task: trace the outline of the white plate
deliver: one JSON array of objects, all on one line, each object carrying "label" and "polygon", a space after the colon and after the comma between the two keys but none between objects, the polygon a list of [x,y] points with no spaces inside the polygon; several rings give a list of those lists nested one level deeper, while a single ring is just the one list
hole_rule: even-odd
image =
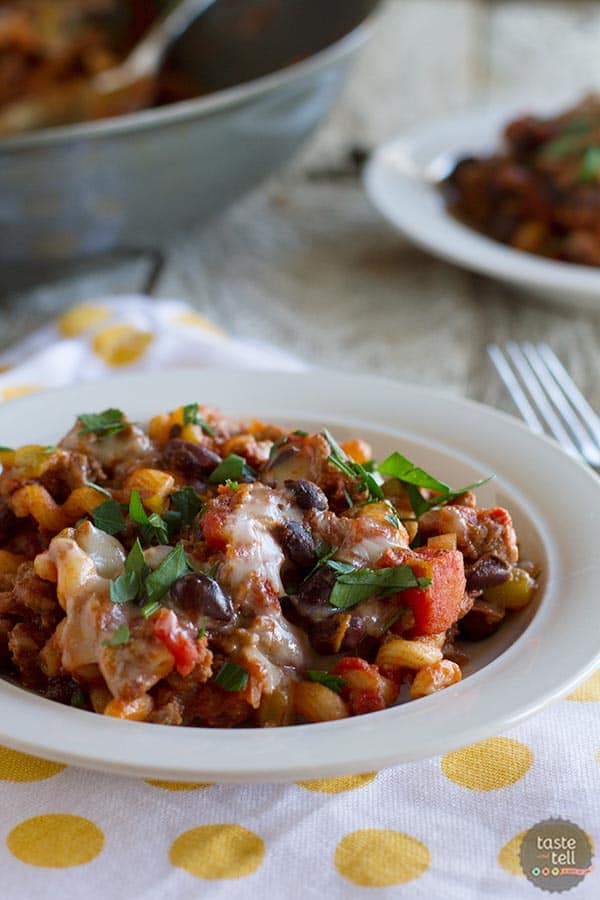
[{"label": "white plate", "polygon": [[479,233],[458,221],[447,210],[436,181],[448,174],[454,160],[466,155],[489,155],[502,146],[502,131],[507,122],[519,115],[530,112],[549,114],[565,109],[575,101],[572,97],[538,102],[529,100],[462,113],[421,125],[381,146],[374,155],[365,171],[366,189],[375,206],[409,239],[421,247],[442,258],[477,272],[494,277],[533,292],[552,302],[597,311],[600,307],[600,269],[586,266],[550,260],[506,246]]},{"label": "white plate", "polygon": [[600,663],[600,564],[596,546],[600,515],[600,480],[549,441],[534,435],[515,420],[484,407],[419,388],[378,379],[340,376],[332,373],[233,373],[208,370],[126,377],[26,398],[0,406],[0,444],[9,445],[31,442],[51,443],[68,430],[77,414],[117,405],[139,420],[194,400],[218,404],[226,411],[319,428],[328,423],[337,433],[367,436],[379,457],[398,448],[451,483],[467,483],[494,471],[497,479],[479,492],[481,501],[509,506],[514,515],[524,554],[540,562],[544,573],[542,593],[535,608],[515,616],[491,638],[473,646],[471,673],[460,683],[439,694],[392,709],[337,722],[268,729],[212,730],[124,722],[59,705],[0,680],[0,743],[55,760],[116,773],[165,779],[228,782],[292,780],[353,773],[438,754],[483,738],[508,727],[574,687]]}]

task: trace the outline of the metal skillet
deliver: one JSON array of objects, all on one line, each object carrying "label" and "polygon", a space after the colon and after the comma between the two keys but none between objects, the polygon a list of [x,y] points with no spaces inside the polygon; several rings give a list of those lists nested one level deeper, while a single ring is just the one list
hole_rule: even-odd
[{"label": "metal skillet", "polygon": [[166,62],[194,80],[201,97],[114,118],[40,130],[0,140],[0,262],[6,277],[11,265],[26,266],[32,274],[43,263],[76,259],[118,248],[153,249],[173,234],[205,222],[282,165],[297,149],[330,109],[341,87],[352,56],[368,36],[371,15],[378,0],[276,0],[218,0],[172,47]]}]

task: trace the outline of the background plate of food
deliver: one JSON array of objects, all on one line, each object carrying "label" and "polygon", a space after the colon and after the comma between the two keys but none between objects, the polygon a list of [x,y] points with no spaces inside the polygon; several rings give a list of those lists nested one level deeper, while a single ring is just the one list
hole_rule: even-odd
[{"label": "background plate of food", "polygon": [[600,98],[579,93],[576,97],[515,100],[461,113],[421,125],[381,146],[366,169],[365,182],[369,195],[377,207],[405,236],[423,248],[451,262],[524,288],[559,304],[597,310],[600,302]]},{"label": "background plate of food", "polygon": [[351,773],[438,754],[497,733],[571,690],[600,663],[597,540],[600,483],[591,471],[511,418],[475,404],[407,384],[322,372],[271,374],[205,370],[134,376],[28,397],[0,407],[3,511],[1,616],[4,676],[0,682],[0,743],[75,765],[128,775],[191,781],[283,781]]}]

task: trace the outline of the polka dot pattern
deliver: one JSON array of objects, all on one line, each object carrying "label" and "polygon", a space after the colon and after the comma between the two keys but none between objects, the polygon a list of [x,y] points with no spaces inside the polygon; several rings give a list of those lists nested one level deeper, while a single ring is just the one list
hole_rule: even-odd
[{"label": "polka dot pattern", "polygon": [[93,340],[93,350],[106,364],[112,367],[126,366],[138,361],[155,338],[151,333],[145,332],[125,324],[121,324],[108,327],[101,331],[97,332]]},{"label": "polka dot pattern", "polygon": [[566,697],[567,700],[581,702],[600,702],[600,668],[593,675]]},{"label": "polka dot pattern", "polygon": [[531,768],[534,756],[528,746],[518,741],[504,737],[495,737],[445,755],[440,762],[444,775],[458,786],[477,791],[490,791],[507,787],[519,781]]},{"label": "polka dot pattern", "polygon": [[91,821],[80,816],[64,814],[52,814],[33,817],[18,824],[9,834],[6,841],[7,847],[15,858],[28,865],[49,868],[68,868],[87,864],[101,853],[104,843],[104,833]]},{"label": "polka dot pattern", "polygon": [[201,789],[211,787],[211,783],[198,783],[176,782],[172,782],[157,780],[147,780],[147,784],[160,789],[173,792],[186,791],[192,791]]},{"label": "polka dot pattern", "polygon": [[510,839],[500,850],[498,854],[498,863],[505,871],[512,875],[518,876],[523,875],[523,872],[520,863],[519,855],[521,843],[528,830],[523,830]]},{"label": "polka dot pattern", "polygon": [[57,320],[57,328],[61,335],[68,338],[74,338],[79,336],[85,332],[110,318],[110,310],[105,306],[89,304],[85,304],[76,306],[70,309]]},{"label": "polka dot pattern", "polygon": [[65,769],[64,765],[44,760],[40,758],[21,753],[4,747],[0,747],[0,781],[19,782],[30,782],[48,779],[61,772]]},{"label": "polka dot pattern", "polygon": [[262,865],[265,853],[264,841],[255,833],[238,824],[209,824],[190,829],[179,836],[171,846],[169,857],[172,865],[184,870],[196,878],[209,880],[238,879],[253,873]]},{"label": "polka dot pattern", "polygon": [[377,774],[376,771],[362,774],[350,776],[343,776],[335,778],[302,781],[298,782],[298,785],[310,791],[328,794],[335,794],[358,789],[367,785],[375,780]]},{"label": "polka dot pattern", "polygon": [[362,829],[349,833],[338,843],[335,853],[335,866],[339,874],[354,884],[364,887],[389,887],[411,881],[418,878],[426,872],[430,864],[430,853],[426,845],[410,835],[397,831],[382,829]]}]

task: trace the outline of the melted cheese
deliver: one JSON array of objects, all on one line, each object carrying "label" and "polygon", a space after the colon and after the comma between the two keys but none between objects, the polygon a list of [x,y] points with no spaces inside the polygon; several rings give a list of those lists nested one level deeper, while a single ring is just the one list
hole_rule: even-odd
[{"label": "melted cheese", "polygon": [[255,483],[246,488],[224,522],[223,533],[228,542],[225,560],[219,571],[219,580],[225,585],[236,602],[243,603],[252,595],[253,590],[263,591],[266,596],[279,597],[285,592],[281,579],[281,569],[285,559],[283,551],[272,533],[273,527],[288,520],[302,521],[302,513],[284,495],[261,484]]},{"label": "melted cheese", "polygon": [[36,572],[42,577],[48,577],[49,571],[55,571],[58,599],[66,614],[60,633],[59,643],[62,655],[62,664],[67,671],[74,671],[81,666],[97,663],[103,639],[125,621],[124,611],[116,604],[112,604],[109,595],[109,580],[99,575],[93,559],[80,547],[75,538],[58,536],[52,540],[47,551],[37,557],[34,564]]}]

